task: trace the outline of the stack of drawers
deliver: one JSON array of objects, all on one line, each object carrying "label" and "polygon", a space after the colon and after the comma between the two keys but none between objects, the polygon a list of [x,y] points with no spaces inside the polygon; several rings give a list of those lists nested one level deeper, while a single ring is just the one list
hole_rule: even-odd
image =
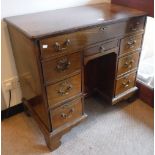
[{"label": "stack of drawers", "polygon": [[37,122],[45,138],[47,144],[50,149],[53,150],[60,146],[61,142],[60,139],[64,134],[87,117],[87,116],[84,112],[84,92],[90,94],[95,91],[102,95],[106,102],[114,104],[131,96],[136,90],[135,82],[141,49],[146,17],[146,13],[134,9],[105,3],[107,4],[101,4],[69,8],[32,14],[6,18],[5,20],[7,23],[13,48],[13,52],[20,80],[22,83],[22,100],[26,108],[30,111]]},{"label": "stack of drawers", "polygon": [[144,25],[145,23],[145,17],[141,17],[139,18],[133,18],[130,20],[107,25],[102,25],[68,34],[60,35],[54,37],[42,39],[40,41],[41,57],[41,61],[44,79],[45,87],[46,87],[47,99],[50,110],[52,128],[53,130],[79,118],[84,114],[82,98],[84,88],[82,84],[83,82],[82,76],[84,66],[90,60],[112,52],[118,52],[117,69],[115,85],[115,89],[114,98],[125,92],[131,88],[135,87],[135,81],[139,59],[142,42]]},{"label": "stack of drawers", "polygon": [[[53,37],[42,39],[40,41],[41,61],[45,87],[46,87],[47,99],[50,111],[51,118],[52,130],[58,129],[60,127],[67,124],[67,123],[71,123],[84,115],[83,102],[83,89],[84,91],[83,81],[82,76],[83,78],[84,59],[83,59],[85,55],[85,58],[95,54],[104,52],[110,49],[118,46],[118,40],[114,40],[109,42],[105,44],[105,40],[115,37],[120,33],[122,33],[122,30],[118,31],[119,32],[114,31],[114,28],[119,28],[120,26],[124,26],[125,22],[120,23],[116,23],[108,26],[108,28],[105,26],[95,26],[95,27],[79,31],[72,33],[60,35]],[[100,48],[104,46],[104,50]],[[84,53],[84,49],[87,49]],[[89,46],[89,48],[86,47]]]},{"label": "stack of drawers", "polygon": [[[82,59],[81,54],[82,53],[75,50],[69,49],[70,45],[72,45],[70,40],[69,39],[65,40],[64,37],[66,36],[62,36],[54,38],[49,38],[41,40],[40,44],[42,56],[42,67],[43,71],[44,81],[46,88],[47,98],[50,111],[52,128],[54,130],[60,127],[81,117],[82,117],[83,113],[82,90],[82,85],[81,81],[82,76],[81,71]],[[64,45],[61,47],[60,43]],[[64,44],[61,42],[64,41]]]},{"label": "stack of drawers", "polygon": [[[115,32],[115,28],[123,27],[127,23],[124,22],[120,23],[116,23],[108,26],[108,28],[105,26],[95,26],[95,27],[71,33],[43,39],[40,40],[41,61],[45,87],[46,87],[47,99],[50,111],[51,118],[52,130],[58,129],[60,127],[67,124],[67,123],[71,123],[84,115],[83,102],[82,103],[83,93],[84,88],[82,84],[83,82],[82,76],[84,66],[84,62],[87,58],[93,55],[93,59],[95,58],[94,55],[99,53],[103,53],[118,46],[118,40],[106,41],[108,39],[112,39],[122,32],[122,30],[116,31]],[[84,53],[84,49],[86,49]],[[101,48],[104,47],[104,49]]]},{"label": "stack of drawers", "polygon": [[115,98],[123,93],[125,93],[129,90],[135,87],[136,77],[139,60],[142,44],[144,30],[145,22],[145,18],[143,17],[138,17],[140,18],[135,18],[133,21],[132,19],[130,24],[128,24],[130,29],[130,27],[131,27],[130,31],[128,31],[129,33],[124,37],[120,39],[120,42],[117,67],[116,83],[115,92]]}]

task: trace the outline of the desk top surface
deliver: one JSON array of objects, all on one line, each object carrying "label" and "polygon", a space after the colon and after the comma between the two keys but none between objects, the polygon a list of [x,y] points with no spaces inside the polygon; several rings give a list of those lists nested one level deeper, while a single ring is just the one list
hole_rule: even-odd
[{"label": "desk top surface", "polygon": [[131,17],[146,15],[146,13],[144,12],[133,9],[130,8],[117,5],[105,3],[101,4],[100,4],[84,6],[68,8],[49,11],[42,12],[23,15],[10,17],[6,18],[5,19],[6,22],[14,26],[18,29],[28,37],[32,39],[36,39],[47,36],[52,35],[58,34],[71,31],[80,30],[80,29],[101,24],[105,24],[114,22],[118,21],[122,21],[127,19]]}]

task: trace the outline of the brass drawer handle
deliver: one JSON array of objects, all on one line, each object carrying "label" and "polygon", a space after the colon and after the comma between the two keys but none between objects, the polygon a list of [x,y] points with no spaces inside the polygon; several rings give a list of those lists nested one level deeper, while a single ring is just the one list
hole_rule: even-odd
[{"label": "brass drawer handle", "polygon": [[134,48],[136,43],[136,40],[133,40],[131,39],[127,42],[128,48]]},{"label": "brass drawer handle", "polygon": [[100,30],[104,32],[104,31],[108,29],[108,27],[101,27]]},{"label": "brass drawer handle", "polygon": [[69,68],[69,67],[71,64],[71,62],[66,58],[64,58],[60,60],[57,62],[56,70],[60,72],[64,71]]},{"label": "brass drawer handle", "polygon": [[126,88],[130,85],[131,81],[132,80],[130,80],[122,82],[123,87]]},{"label": "brass drawer handle", "polygon": [[58,91],[58,94],[62,96],[65,95],[69,94],[69,93],[72,89],[73,88],[72,84],[68,81],[66,81],[62,83],[61,82],[60,87]]},{"label": "brass drawer handle", "polygon": [[67,39],[63,44],[62,46],[59,42],[57,42],[54,44],[54,48],[55,48],[57,52],[60,52],[67,49],[67,48],[71,43],[70,39]]},{"label": "brass drawer handle", "polygon": [[137,28],[135,27],[131,27],[132,32],[133,31],[137,31]]},{"label": "brass drawer handle", "polygon": [[132,66],[135,61],[133,59],[131,60],[127,61],[129,60],[127,60],[124,65],[125,68],[132,68]]},{"label": "brass drawer handle", "polygon": [[72,117],[72,115],[75,110],[73,107],[70,111],[69,109],[69,111],[66,115],[66,113],[62,113],[61,116],[62,118],[66,119]]},{"label": "brass drawer handle", "polygon": [[141,24],[138,22],[136,22],[135,26],[131,25],[133,26],[130,26],[131,31],[137,31],[138,30],[138,26]]}]

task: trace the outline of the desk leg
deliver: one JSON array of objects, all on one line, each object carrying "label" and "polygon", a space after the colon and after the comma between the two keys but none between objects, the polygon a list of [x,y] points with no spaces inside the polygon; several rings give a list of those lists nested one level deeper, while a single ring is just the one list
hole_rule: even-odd
[{"label": "desk leg", "polygon": [[47,145],[51,152],[52,151],[56,149],[61,145],[61,141],[60,141],[62,136],[63,135],[60,134],[56,135],[52,137],[49,135],[50,136],[44,135],[45,140]]}]

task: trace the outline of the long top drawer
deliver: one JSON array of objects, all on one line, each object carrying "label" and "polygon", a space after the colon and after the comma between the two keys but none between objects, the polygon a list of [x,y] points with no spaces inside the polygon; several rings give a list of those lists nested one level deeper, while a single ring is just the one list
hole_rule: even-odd
[{"label": "long top drawer", "polygon": [[145,22],[145,17],[140,17],[138,18],[133,18],[127,21],[119,22],[111,24],[102,25],[102,24],[98,26],[92,28],[88,28],[88,29],[62,35],[59,35],[54,37],[50,37],[43,39],[40,40],[41,58],[44,59],[61,54],[66,52],[71,53],[79,50],[89,45],[97,43],[103,41],[107,40],[112,39],[121,35],[125,35],[127,33],[131,33],[143,30]]}]

